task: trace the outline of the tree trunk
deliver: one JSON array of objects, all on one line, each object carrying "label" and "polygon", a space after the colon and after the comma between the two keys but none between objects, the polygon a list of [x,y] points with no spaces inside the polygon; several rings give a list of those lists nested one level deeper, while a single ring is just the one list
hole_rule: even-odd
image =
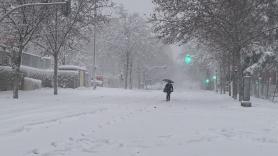
[{"label": "tree trunk", "polygon": [[53,77],[54,83],[54,95],[58,95],[58,55],[54,55],[54,73]]},{"label": "tree trunk", "polygon": [[240,64],[239,71],[239,101],[242,101],[243,100],[244,92],[243,76],[243,72],[242,67]]},{"label": "tree trunk", "polygon": [[128,81],[129,67],[129,53],[127,50],[126,55],[126,65],[125,69],[126,67],[125,72],[125,89],[129,88],[128,87]]},{"label": "tree trunk", "polygon": [[138,76],[137,74],[138,78],[137,81],[138,79],[138,89],[141,89],[141,70],[142,69],[138,68]]},{"label": "tree trunk", "polygon": [[18,99],[19,97],[19,93],[20,77],[20,68],[22,59],[21,55],[22,57],[23,48],[21,45],[18,52],[13,51],[13,61],[12,61],[14,64],[12,66],[13,71],[14,75],[13,82],[13,97],[14,99]]},{"label": "tree trunk", "polygon": [[228,74],[228,78],[227,76],[228,80],[228,88],[229,86],[228,90],[229,94],[228,92],[229,96],[232,96],[231,87],[231,80],[232,82],[231,78],[232,80],[231,75],[231,64],[232,64],[230,59],[228,59],[228,67],[227,68],[228,72],[227,70]]},{"label": "tree trunk", "polygon": [[19,86],[20,82],[19,84],[20,80],[20,71],[18,66],[14,69],[13,70],[14,75],[13,84],[13,97],[14,99],[18,99],[19,97]]},{"label": "tree trunk", "polygon": [[240,62],[241,64],[240,57],[240,49],[236,49],[234,56],[234,60],[233,71],[232,70],[233,74],[233,98],[236,99],[237,99],[239,88],[239,81],[241,76],[240,76],[241,74],[240,67],[241,69],[240,65],[241,67]]},{"label": "tree trunk", "polygon": [[221,94],[225,94],[226,92],[226,78],[227,74],[226,76],[225,64],[222,64],[222,67],[220,67],[221,73],[220,77],[221,75],[221,85],[220,83],[221,89]]},{"label": "tree trunk", "polygon": [[132,77],[133,67],[133,63],[131,59],[130,60],[130,64],[129,77],[129,89],[132,89],[133,87],[133,81]]}]

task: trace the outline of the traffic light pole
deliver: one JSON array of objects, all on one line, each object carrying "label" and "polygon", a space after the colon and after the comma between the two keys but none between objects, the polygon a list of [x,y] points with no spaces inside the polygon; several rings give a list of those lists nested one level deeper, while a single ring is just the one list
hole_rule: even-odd
[{"label": "traffic light pole", "polygon": [[215,74],[215,89],[218,94],[218,71],[216,69]]}]

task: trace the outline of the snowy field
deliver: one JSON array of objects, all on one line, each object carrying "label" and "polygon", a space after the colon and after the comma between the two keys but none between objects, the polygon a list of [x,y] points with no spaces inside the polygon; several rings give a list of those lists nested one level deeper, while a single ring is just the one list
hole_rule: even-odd
[{"label": "snowy field", "polygon": [[238,102],[225,95],[219,95],[213,92],[201,91],[193,91],[175,92],[170,103],[164,101],[165,95],[160,91],[129,91],[118,89],[110,89],[100,88],[95,91],[88,89],[73,89],[60,90],[60,95],[53,97],[51,89],[44,89],[36,91],[21,92],[21,99],[12,101],[10,92],[0,92],[0,156],[7,156],[278,156],[278,105],[262,100],[253,100],[253,108],[241,108]]}]

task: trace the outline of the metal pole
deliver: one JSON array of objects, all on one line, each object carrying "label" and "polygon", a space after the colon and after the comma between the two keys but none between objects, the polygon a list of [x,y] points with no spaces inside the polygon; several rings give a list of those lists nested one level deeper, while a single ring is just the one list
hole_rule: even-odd
[{"label": "metal pole", "polygon": [[218,83],[217,85],[218,81],[218,71],[216,69],[215,74],[215,89],[218,94]]},{"label": "metal pole", "polygon": [[[96,85],[97,87],[96,82],[96,21],[94,24],[94,34],[93,38],[94,36],[93,42],[94,46],[93,47],[93,89],[96,89]],[[94,0],[94,17],[96,20],[97,16],[97,10],[96,3],[97,5],[97,0]]]}]

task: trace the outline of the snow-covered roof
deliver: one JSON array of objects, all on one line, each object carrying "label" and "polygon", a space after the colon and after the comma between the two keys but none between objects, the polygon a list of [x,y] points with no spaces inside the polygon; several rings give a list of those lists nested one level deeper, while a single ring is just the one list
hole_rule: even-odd
[{"label": "snow-covered roof", "polygon": [[87,70],[86,67],[82,67],[73,65],[61,65],[60,67],[59,65],[59,70],[81,70],[86,71]]}]

